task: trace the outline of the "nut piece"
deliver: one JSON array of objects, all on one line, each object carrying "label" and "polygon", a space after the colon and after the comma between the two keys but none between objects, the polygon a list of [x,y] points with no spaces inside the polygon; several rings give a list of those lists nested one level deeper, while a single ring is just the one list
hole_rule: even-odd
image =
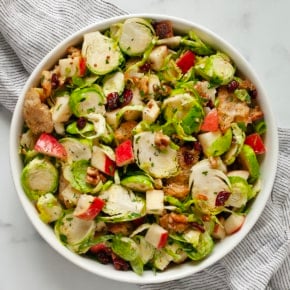
[{"label": "nut piece", "polygon": [[106,179],[99,171],[97,168],[93,167],[88,167],[87,169],[86,182],[90,184],[95,186],[96,185],[101,181],[104,182]]},{"label": "nut piece", "polygon": [[161,150],[161,151],[166,149],[170,143],[170,139],[166,134],[165,136],[162,132],[158,132],[155,134],[155,138],[154,142],[156,147],[160,150]]}]

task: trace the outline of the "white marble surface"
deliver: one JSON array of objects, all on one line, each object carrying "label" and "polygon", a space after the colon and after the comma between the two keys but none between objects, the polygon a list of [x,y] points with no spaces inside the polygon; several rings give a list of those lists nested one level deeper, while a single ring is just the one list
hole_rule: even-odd
[{"label": "white marble surface", "polygon": [[[290,39],[289,35],[290,21],[289,13],[290,9],[290,0],[284,0],[271,1],[267,0],[238,0],[234,1],[228,0],[145,0],[132,1],[124,0],[112,0],[111,2],[132,13],[157,13],[168,14],[184,18],[201,24],[212,30],[231,43],[248,59],[262,80],[267,91],[276,116],[278,127],[290,127],[290,93],[288,87],[290,80]],[[0,183],[0,290],[39,290],[58,290],[123,289],[129,290],[138,289],[137,285],[116,282],[107,280],[86,272],[71,264],[49,247],[40,237],[31,225],[22,208],[15,191],[11,175],[8,155],[9,147],[8,140],[11,114],[0,107],[0,166],[1,170]]]}]

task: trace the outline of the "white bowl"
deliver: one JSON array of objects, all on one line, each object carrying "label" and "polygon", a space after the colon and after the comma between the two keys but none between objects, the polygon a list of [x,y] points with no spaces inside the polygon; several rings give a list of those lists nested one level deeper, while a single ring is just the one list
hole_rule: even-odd
[{"label": "white bowl", "polygon": [[[260,81],[254,71],[246,60],[241,55],[238,51],[229,44],[214,33],[199,25],[182,19],[165,15],[147,14],[139,14],[112,18],[89,26],[75,33],[63,41],[52,50],[38,65],[29,78],[20,96],[13,115],[10,136],[10,159],[13,177],[17,192],[24,209],[35,228],[48,244],[64,257],[73,263],[93,273],[106,278],[125,282],[143,284],[164,282],[181,278],[191,275],[204,269],[215,263],[227,254],[244,239],[257,221],[264,208],[272,189],[276,171],[278,151],[278,140],[277,129],[268,99],[265,91]],[[107,29],[111,24],[121,21],[129,17],[141,17],[159,20],[165,19],[171,20],[174,26],[175,30],[182,32],[193,28],[203,40],[215,47],[228,54],[234,62],[240,72],[252,81],[255,85],[259,94],[259,102],[264,113],[267,126],[267,132],[265,138],[265,143],[267,151],[261,165],[262,189],[255,200],[243,226],[242,229],[233,235],[226,238],[221,242],[215,245],[213,252],[207,258],[200,262],[194,264],[190,262],[170,268],[165,271],[156,274],[151,271],[147,271],[141,276],[136,275],[133,271],[124,272],[115,270],[112,265],[103,265],[93,260],[83,257],[74,253],[69,250],[58,241],[52,229],[41,221],[35,208],[29,200],[23,190],[20,181],[20,177],[23,165],[18,152],[19,140],[23,124],[22,109],[24,97],[28,89],[34,86],[39,82],[40,76],[42,70],[51,68],[65,53],[66,48],[81,42],[83,34],[91,31]]]}]

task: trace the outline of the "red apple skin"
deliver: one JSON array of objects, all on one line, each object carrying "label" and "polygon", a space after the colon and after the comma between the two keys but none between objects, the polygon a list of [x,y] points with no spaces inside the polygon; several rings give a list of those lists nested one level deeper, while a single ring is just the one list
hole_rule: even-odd
[{"label": "red apple skin", "polygon": [[92,165],[102,172],[110,176],[114,176],[115,170],[116,165],[114,161],[109,158],[99,147],[93,154],[94,154]]},{"label": "red apple skin", "polygon": [[168,237],[168,231],[161,227],[160,225],[156,224],[152,224],[148,230],[145,236],[145,240],[158,249],[162,248],[166,245]]},{"label": "red apple skin", "polygon": [[50,134],[46,133],[42,133],[36,142],[35,147],[34,145],[34,150],[43,154],[54,157],[64,160],[67,158],[67,154],[66,150],[62,144],[53,136]]},{"label": "red apple skin", "polygon": [[166,245],[168,237],[168,232],[165,232],[161,234],[159,244],[157,246],[158,249],[162,248]]},{"label": "red apple skin", "polygon": [[90,252],[94,253],[95,254],[99,253],[101,251],[107,250],[108,248],[106,244],[104,243],[101,243],[94,245],[90,247]]},{"label": "red apple skin", "polygon": [[117,147],[115,150],[116,158],[116,165],[120,167],[131,163],[134,162],[134,156],[132,144],[131,140],[126,140],[118,146]]},{"label": "red apple skin", "polygon": [[97,197],[93,197],[95,198],[91,201],[88,201],[88,205],[81,213],[74,215],[77,217],[81,219],[89,221],[94,219],[100,212],[104,206],[105,205],[105,201]]},{"label": "red apple skin", "polygon": [[105,160],[104,173],[105,173],[110,176],[114,176],[115,170],[116,165],[115,162],[106,156],[105,155]]}]

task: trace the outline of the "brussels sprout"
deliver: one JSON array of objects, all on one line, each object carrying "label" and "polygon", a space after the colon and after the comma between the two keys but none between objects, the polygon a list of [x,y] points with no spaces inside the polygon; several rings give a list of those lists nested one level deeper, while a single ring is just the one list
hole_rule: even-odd
[{"label": "brussels sprout", "polygon": [[63,174],[65,179],[70,182],[71,186],[77,190],[83,193],[93,193],[99,191],[102,187],[102,182],[99,182],[97,186],[95,187],[86,182],[87,170],[90,165],[90,164],[89,160],[79,160],[69,164],[65,165],[63,169]]},{"label": "brussels sprout", "polygon": [[101,210],[109,216],[98,216],[99,220],[115,222],[120,221],[126,221],[133,220],[145,215],[145,203],[144,199],[136,195],[122,186],[120,185],[114,184],[99,194],[100,198],[106,201],[105,207]]},{"label": "brussels sprout", "polygon": [[120,96],[121,95],[124,89],[125,85],[125,78],[123,73],[119,71],[118,71],[106,76],[103,81],[103,92],[105,96],[106,96],[111,93],[117,92]]},{"label": "brussels sprout", "polygon": [[137,274],[141,276],[143,274],[144,270],[144,265],[140,256],[136,256],[138,257],[136,258],[135,259],[130,261],[130,264],[133,271]]},{"label": "brussels sprout", "polygon": [[95,85],[94,87],[80,89],[80,88],[74,90],[71,95],[70,97],[69,104],[71,109],[75,116],[80,117],[85,117],[89,115],[91,113],[104,114],[105,112],[105,99],[101,90],[102,89]]},{"label": "brussels sprout", "polygon": [[131,261],[136,259],[139,255],[139,250],[138,246],[133,239],[127,237],[123,237],[115,236],[112,241],[111,247],[114,253],[121,257],[122,258],[127,261]]},{"label": "brussels sprout", "polygon": [[251,102],[251,98],[247,90],[245,89],[237,89],[234,91],[234,95],[240,100],[247,103],[248,104],[252,103]]},{"label": "brussels sprout", "polygon": [[239,160],[245,169],[249,171],[250,175],[249,180],[248,178],[250,184],[256,181],[260,174],[260,167],[255,153],[253,149],[248,145],[244,144],[238,157],[240,159]]},{"label": "brussels sprout", "polygon": [[173,259],[173,257],[167,253],[165,249],[156,249],[153,258],[153,266],[157,269],[163,271],[170,263]]},{"label": "brussels sprout", "polygon": [[68,138],[63,138],[58,141],[65,147],[67,154],[67,161],[70,163],[80,160],[88,160],[91,158],[92,154],[92,142],[89,140],[85,139],[81,139],[66,137]]},{"label": "brussels sprout", "polygon": [[144,175],[134,175],[132,176],[128,176],[121,180],[121,185],[122,185],[134,191],[142,192],[146,192],[146,191],[154,188],[153,185],[153,184],[150,178]]},{"label": "brussels sprout", "polygon": [[195,65],[195,67],[196,73],[200,75],[211,83],[215,85],[224,85],[229,83],[233,78],[235,73],[235,69],[230,62],[229,58],[224,54],[220,53],[217,53],[217,54],[200,58]]},{"label": "brussels sprout", "polygon": [[197,245],[198,245],[201,233],[199,230],[189,230],[184,233],[183,232],[183,237],[186,241],[187,242],[191,244],[195,247],[197,247]]},{"label": "brussels sprout", "polygon": [[251,192],[252,190],[245,179],[241,177],[237,176],[228,176],[229,180],[231,184],[231,193],[228,199],[225,203],[225,206],[230,206],[238,208],[240,208],[245,205],[246,205],[248,198],[248,196],[251,196]]},{"label": "brussels sprout", "polygon": [[192,30],[188,32],[188,38],[187,36],[181,39],[181,43],[186,46],[190,47],[191,50],[200,55],[209,55],[213,53],[215,51],[211,47],[203,42],[196,34],[193,30]]},{"label": "brussels sprout", "polygon": [[52,194],[51,193],[47,193],[47,194],[40,196],[38,200],[37,201],[36,206],[39,212],[39,215],[42,221],[46,223],[50,223],[60,218],[62,214],[62,208],[56,197]]},{"label": "brussels sprout", "polygon": [[72,84],[77,87],[80,88],[90,87],[97,81],[100,76],[92,74],[86,77],[82,77],[74,76],[72,78]]},{"label": "brussels sprout", "polygon": [[149,132],[142,132],[135,135],[134,140],[133,149],[136,162],[139,167],[150,175],[156,178],[164,178],[169,177],[175,175],[178,171],[179,167],[177,157],[177,150],[173,149],[169,146],[167,146],[166,150],[160,150],[154,146],[155,142],[155,133]]},{"label": "brussels sprout", "polygon": [[166,247],[164,249],[168,255],[169,254],[173,259],[173,262],[176,263],[181,263],[187,259],[187,255],[183,248],[181,244],[176,242],[173,242],[173,243],[166,245]]},{"label": "brussels sprout", "polygon": [[[210,163],[208,159],[204,159],[197,163],[191,168],[191,172],[189,180],[189,186],[193,188],[191,190],[192,194],[192,198],[196,200],[196,206],[200,207],[201,211],[208,213],[214,214],[214,211],[219,211],[220,209],[216,207],[216,199],[217,193],[224,191],[230,192],[230,188],[231,184],[227,176],[220,170],[212,168]],[[200,196],[205,197],[200,199]]]},{"label": "brussels sprout", "polygon": [[180,68],[177,65],[174,59],[170,59],[170,57],[168,61],[166,58],[165,63],[162,68],[159,72],[159,74],[158,74],[161,80],[175,84],[178,80],[180,80],[182,76],[182,72]]},{"label": "brussels sprout", "polygon": [[228,151],[231,145],[232,139],[232,131],[230,127],[225,133],[224,135],[219,131],[203,133],[198,135],[199,142],[201,143],[204,154],[209,157],[210,156],[219,156]]},{"label": "brussels sprout", "polygon": [[153,257],[155,249],[151,244],[146,241],[144,237],[140,235],[136,235],[133,239],[137,244],[139,248],[140,257],[144,265],[150,261]]},{"label": "brussels sprout", "polygon": [[84,35],[84,39],[82,47],[82,55],[86,60],[86,64],[90,71],[98,75],[104,75],[114,70],[123,62],[124,58],[116,42],[112,39],[100,33],[101,32],[95,31],[97,32],[91,32]]},{"label": "brussels sprout", "polygon": [[214,246],[214,243],[211,237],[208,232],[203,232],[205,233],[200,234],[200,238],[198,243],[197,246],[190,250],[187,248],[185,248],[185,250],[187,254],[190,259],[196,261],[200,260],[204,258],[210,254]]},{"label": "brussels sprout", "polygon": [[90,122],[86,122],[85,126],[81,129],[79,129],[77,120],[71,123],[66,127],[66,132],[73,135],[82,135],[80,136],[85,137],[86,135],[90,136],[93,132],[94,134],[94,125]]},{"label": "brussels sprout", "polygon": [[80,254],[87,252],[91,246],[90,242],[94,236],[96,224],[94,220],[88,221],[75,217],[72,212],[68,212],[61,217],[56,223],[54,229],[55,233],[58,238],[62,243],[73,251]]},{"label": "brussels sprout", "polygon": [[229,149],[225,154],[223,158],[223,160],[226,165],[230,165],[233,163],[240,152],[244,143],[245,139],[245,133],[236,123],[232,123],[231,126],[233,135],[232,142],[232,143]]},{"label": "brussels sprout", "polygon": [[203,108],[199,101],[188,93],[180,93],[182,94],[177,94],[166,99],[163,103],[162,107],[164,118],[168,121],[173,120],[173,122],[180,122],[182,128],[185,134],[190,135],[195,132],[198,132],[201,124],[203,120],[204,114]]},{"label": "brussels sprout", "polygon": [[21,182],[24,190],[28,197],[33,200],[37,200],[41,195],[48,193],[53,193],[57,190],[58,184],[58,180],[59,176],[58,171],[54,165],[47,159],[34,158],[25,166],[22,172],[21,177]]},{"label": "brussels sprout", "polygon": [[139,56],[143,54],[149,47],[153,40],[153,33],[154,31],[150,23],[143,19],[139,18],[132,18],[125,21],[122,26],[120,35],[119,39],[119,43],[121,50],[125,53],[130,56]]}]

